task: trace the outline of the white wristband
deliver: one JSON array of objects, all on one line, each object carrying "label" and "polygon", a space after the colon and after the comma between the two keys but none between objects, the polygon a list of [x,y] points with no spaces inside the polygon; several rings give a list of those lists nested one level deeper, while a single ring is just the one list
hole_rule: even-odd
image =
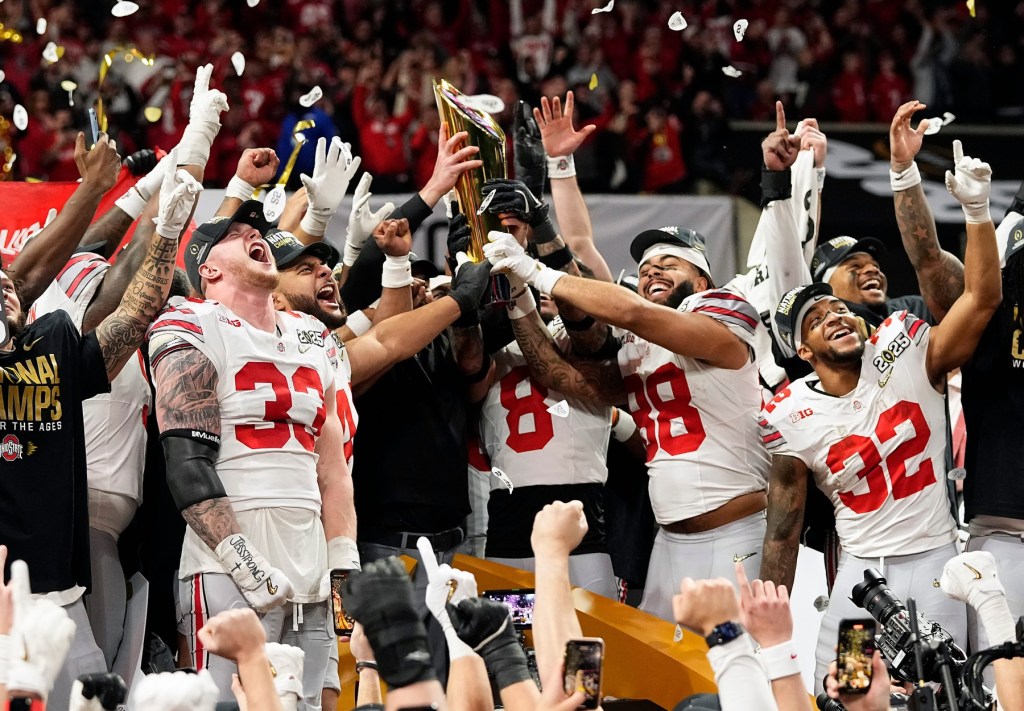
[{"label": "white wristband", "polygon": [[912,162],[910,167],[903,171],[898,173],[890,169],[890,179],[891,189],[895,192],[903,191],[920,184],[922,179],[916,162]]},{"label": "white wristband", "polygon": [[508,304],[508,314],[510,319],[517,320],[525,317],[536,310],[536,302],[531,290],[527,287],[523,286],[521,292]]},{"label": "white wristband", "polygon": [[816,178],[817,184],[817,189],[819,192],[823,191],[826,175],[826,168],[827,167],[823,166],[815,169]]},{"label": "white wristband", "polygon": [[992,221],[989,205],[989,200],[979,203],[971,203],[962,205],[966,223],[971,224],[975,224],[986,223]]},{"label": "white wristband", "polygon": [[316,215],[310,207],[303,216],[300,222],[300,226],[303,231],[312,236],[321,237],[325,234],[330,216],[324,219]]},{"label": "white wristband", "polygon": [[147,203],[147,199],[143,197],[135,186],[128,189],[124,194],[115,201],[115,205],[135,221],[145,209]]},{"label": "white wristband", "polygon": [[760,658],[770,680],[774,680],[794,675],[799,675],[801,672],[796,649],[791,640],[778,645],[760,649]]},{"label": "white wristband", "polygon": [[564,272],[544,266],[533,278],[531,282],[541,293],[551,295],[553,289],[558,280],[569,275]]},{"label": "white wristband", "polygon": [[555,157],[547,156],[547,166],[549,179],[562,179],[576,177],[576,172],[573,155]]},{"label": "white wristband", "polygon": [[371,319],[367,317],[363,311],[358,311],[348,315],[345,325],[351,330],[356,337],[363,335],[372,327],[372,323]]},{"label": "white wristband", "polygon": [[328,540],[328,564],[330,569],[361,570],[360,558],[356,541],[346,536],[338,536]]},{"label": "white wristband", "polygon": [[345,266],[351,267],[355,262],[361,252],[361,247],[354,247],[350,242],[346,242],[343,254],[343,259],[342,261]]},{"label": "white wristband", "polygon": [[383,288],[401,288],[411,285],[413,281],[411,274],[411,266],[408,254],[401,257],[387,256],[383,267],[381,283]]},{"label": "white wristband", "polygon": [[1004,594],[993,595],[975,607],[978,619],[986,633],[990,645],[995,645],[1016,640],[1015,619],[1011,613]]},{"label": "white wristband", "polygon": [[619,408],[613,408],[617,414],[617,418],[611,428],[610,434],[613,439],[618,442],[624,442],[631,438],[633,434],[637,431],[637,426],[633,418],[630,413]]},{"label": "white wristband", "polygon": [[255,188],[244,180],[235,175],[230,180],[225,189],[224,198],[233,198],[245,201],[252,199]]}]

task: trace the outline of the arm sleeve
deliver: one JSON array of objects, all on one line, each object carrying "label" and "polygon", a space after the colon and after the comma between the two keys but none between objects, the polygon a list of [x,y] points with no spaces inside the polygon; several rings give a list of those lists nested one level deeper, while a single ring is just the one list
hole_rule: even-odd
[{"label": "arm sleeve", "polygon": [[722,711],[778,711],[769,681],[754,652],[754,648],[749,634],[744,634],[727,644],[717,646],[709,650],[707,656],[714,673],[719,692],[719,698]]}]

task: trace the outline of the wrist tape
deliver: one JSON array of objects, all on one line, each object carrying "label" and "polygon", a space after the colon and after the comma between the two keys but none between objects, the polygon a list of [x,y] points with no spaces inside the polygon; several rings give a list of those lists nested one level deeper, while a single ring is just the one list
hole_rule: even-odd
[{"label": "wrist tape", "polygon": [[256,188],[236,175],[230,179],[225,189],[225,198],[233,198],[245,201],[250,200]]},{"label": "wrist tape", "polygon": [[618,414],[611,428],[611,437],[618,442],[624,442],[630,439],[637,430],[637,426],[632,416],[628,412],[614,407],[614,412]]},{"label": "wrist tape", "polygon": [[128,189],[124,194],[115,201],[115,205],[134,220],[137,219],[144,209],[147,203],[147,199],[141,195],[137,187],[133,186]]},{"label": "wrist tape", "polygon": [[517,320],[525,317],[536,310],[536,301],[531,290],[524,286],[521,292],[513,296],[511,301],[508,306],[508,314],[510,319]]}]

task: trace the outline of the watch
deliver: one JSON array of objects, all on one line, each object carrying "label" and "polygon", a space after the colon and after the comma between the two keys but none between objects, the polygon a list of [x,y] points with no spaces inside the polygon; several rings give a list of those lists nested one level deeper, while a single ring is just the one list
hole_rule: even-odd
[{"label": "watch", "polygon": [[745,629],[738,623],[730,621],[726,621],[716,626],[712,630],[705,638],[707,644],[709,649],[730,642],[745,633]]}]

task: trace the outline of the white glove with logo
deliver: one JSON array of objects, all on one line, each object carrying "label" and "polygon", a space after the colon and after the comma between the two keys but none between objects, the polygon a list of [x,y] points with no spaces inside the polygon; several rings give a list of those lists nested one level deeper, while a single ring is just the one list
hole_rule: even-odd
[{"label": "white glove with logo", "polygon": [[563,272],[549,268],[529,255],[510,233],[491,231],[488,235],[489,242],[483,245],[484,255],[493,265],[492,274],[503,272],[514,274],[524,282],[533,286],[543,293],[550,295],[555,283],[567,274]]},{"label": "white glove with logo", "polygon": [[1016,640],[1014,620],[1006,600],[1005,589],[999,577],[996,561],[991,553],[983,551],[962,553],[946,562],[940,581],[940,587],[949,597],[966,603],[974,609],[982,623],[991,645]]},{"label": "white glove with logo", "polygon": [[214,65],[208,64],[197,69],[192,99],[190,105],[190,116],[189,121],[178,147],[180,165],[198,165],[205,168],[209,158],[210,148],[220,129],[219,114],[229,108],[226,96],[223,92],[208,88]]},{"label": "white glove with logo", "polygon": [[218,689],[208,670],[204,669],[197,674],[191,674],[183,672],[161,673],[144,675],[135,688],[132,698],[134,708],[150,711],[214,711],[218,697]]},{"label": "white glove with logo", "polygon": [[164,156],[150,172],[138,180],[135,185],[124,193],[114,204],[133,219],[137,219],[154,193],[160,189],[165,175],[168,171],[176,169],[176,155],[173,151]]},{"label": "white glove with logo", "polygon": [[423,566],[428,578],[428,583],[425,593],[425,601],[428,608],[437,620],[444,631],[451,660],[475,654],[470,646],[460,639],[454,629],[445,606],[451,594],[450,602],[455,605],[462,600],[477,597],[477,586],[475,578],[472,574],[451,567],[447,564],[438,565],[435,552],[427,539],[421,536],[417,541],[417,546]]},{"label": "white glove with logo", "polygon": [[961,204],[967,223],[983,223],[991,221],[989,205],[992,171],[990,165],[978,159],[964,156],[961,141],[955,139],[953,143],[955,173],[946,170],[945,183],[947,189]]},{"label": "white glove with logo", "polygon": [[274,686],[280,699],[284,711],[296,711],[299,700],[303,698],[303,689],[302,685],[304,661],[304,651],[294,646],[276,643],[266,643],[265,652],[270,663]]},{"label": "white glove with logo", "polygon": [[218,544],[214,552],[224,569],[232,578],[243,594],[249,605],[259,612],[266,612],[283,604],[294,595],[293,584],[281,571],[271,566],[261,553],[255,549],[245,534],[237,533],[228,536]]},{"label": "white glove with logo", "polygon": [[[154,220],[157,234],[164,238],[177,240],[182,232],[189,218],[198,195],[203,189],[203,185],[183,169],[167,170],[161,183],[158,215]],[[173,159],[179,149],[175,148],[169,155]]]},{"label": "white glove with logo", "polygon": [[10,658],[5,680],[7,691],[19,691],[38,695],[45,699],[48,695],[62,666],[75,634],[75,625],[63,608],[48,600],[31,598],[28,567],[24,561],[14,561],[11,566],[13,622],[10,634]]},{"label": "white glove with logo", "polygon": [[305,232],[314,236],[324,236],[328,223],[342,201],[350,181],[357,171],[361,162],[361,158],[352,156],[350,144],[342,142],[340,138],[334,137],[331,141],[330,151],[326,150],[326,138],[322,137],[317,141],[314,169],[312,178],[304,174],[300,175],[300,179],[306,190],[308,208],[301,221],[300,225]]},{"label": "white glove with logo", "polygon": [[370,211],[369,199],[372,195],[370,188],[372,176],[366,171],[355,189],[352,209],[349,219],[343,258],[343,263],[347,266],[351,266],[357,259],[364,244],[375,228],[395,210],[394,203],[388,202],[375,212]]}]

